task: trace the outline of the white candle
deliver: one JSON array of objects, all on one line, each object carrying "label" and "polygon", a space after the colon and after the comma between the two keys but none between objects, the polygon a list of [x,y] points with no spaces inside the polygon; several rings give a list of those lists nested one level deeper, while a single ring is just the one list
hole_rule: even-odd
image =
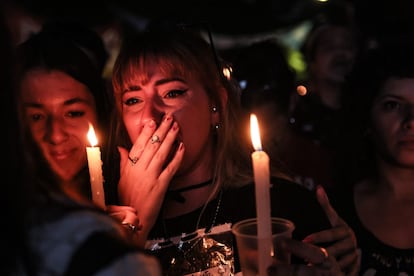
[{"label": "white candle", "polygon": [[269,156],[262,149],[261,141],[257,117],[253,114],[251,114],[250,119],[251,135],[253,146],[255,151],[251,154],[253,165],[255,185],[256,205],[257,218],[258,224],[257,223],[258,246],[258,263],[259,275],[267,275],[267,268],[271,265],[272,261],[273,248],[272,244],[271,221],[270,198]]},{"label": "white candle", "polygon": [[93,127],[90,123],[89,130],[87,136],[91,144],[91,147],[86,147],[88,162],[92,194],[92,198],[93,202],[99,206],[104,209],[105,207],[105,198],[103,184],[102,164],[100,148],[96,146],[97,144],[97,139]]}]

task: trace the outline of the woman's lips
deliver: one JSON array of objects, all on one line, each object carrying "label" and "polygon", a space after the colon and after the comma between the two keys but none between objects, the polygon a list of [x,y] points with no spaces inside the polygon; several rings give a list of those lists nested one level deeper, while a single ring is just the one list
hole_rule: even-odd
[{"label": "woman's lips", "polygon": [[73,151],[74,150],[65,150],[63,151],[54,151],[50,153],[52,154],[50,154],[52,158],[56,160],[61,161],[65,159],[69,158],[69,157]]}]

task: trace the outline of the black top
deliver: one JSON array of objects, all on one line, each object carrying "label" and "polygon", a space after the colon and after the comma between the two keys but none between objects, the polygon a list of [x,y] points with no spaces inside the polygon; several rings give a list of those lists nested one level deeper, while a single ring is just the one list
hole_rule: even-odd
[{"label": "black top", "polygon": [[[312,233],[326,229],[331,227],[327,218],[324,212],[320,206],[313,191],[308,190],[298,184],[279,178],[274,178],[272,181],[273,185],[270,192],[271,196],[271,211],[273,217],[282,217],[293,221],[295,225],[295,229],[293,233],[293,238],[300,240]],[[210,201],[200,219],[199,228],[209,228],[215,220],[214,226],[229,223],[233,224],[244,219],[256,217],[255,187],[253,183],[239,188],[232,188],[222,191],[214,200]],[[181,236],[185,233],[188,234],[196,231],[196,226],[202,207],[192,212],[170,219],[158,219],[150,235],[150,239],[156,239]],[[170,260],[163,254],[160,255],[159,247],[155,246],[153,251],[159,255],[164,263],[164,269],[168,269]],[[238,257],[235,255],[235,266],[236,272],[239,271],[238,264]],[[166,275],[179,275],[171,271],[171,266]],[[180,254],[180,250],[174,249],[173,253],[169,252],[168,254]],[[231,241],[228,247],[232,248],[235,244]],[[184,274],[192,271],[179,272]],[[291,262],[296,262],[293,258]]]},{"label": "black top", "polygon": [[391,276],[410,275],[414,275],[414,248],[408,249],[401,249],[393,247],[384,243],[376,237],[373,233],[366,229],[360,220],[356,211],[352,193],[352,191],[331,193],[331,202],[336,203],[334,207],[342,218],[343,218],[354,231],[357,239],[358,246],[361,250],[361,265],[359,275]]}]

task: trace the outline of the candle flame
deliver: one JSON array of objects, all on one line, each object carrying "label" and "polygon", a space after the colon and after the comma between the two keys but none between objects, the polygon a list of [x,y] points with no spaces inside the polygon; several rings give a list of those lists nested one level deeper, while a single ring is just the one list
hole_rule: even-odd
[{"label": "candle flame", "polygon": [[256,151],[261,151],[262,149],[261,141],[258,123],[257,117],[255,114],[251,114],[250,117],[250,125],[251,137],[253,146]]},{"label": "candle flame", "polygon": [[92,147],[96,146],[97,144],[97,139],[92,124],[89,123],[89,130],[87,134],[88,139]]}]

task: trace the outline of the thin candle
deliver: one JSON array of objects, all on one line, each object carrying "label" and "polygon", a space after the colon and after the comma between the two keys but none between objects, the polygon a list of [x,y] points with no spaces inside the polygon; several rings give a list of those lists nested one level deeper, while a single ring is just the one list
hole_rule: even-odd
[{"label": "thin candle", "polygon": [[87,134],[91,147],[86,147],[87,153],[89,171],[92,194],[92,198],[93,202],[102,208],[105,208],[105,198],[103,184],[102,164],[100,148],[96,146],[98,142],[95,133],[93,126],[89,123],[89,130]]},{"label": "thin candle", "polygon": [[270,199],[270,185],[269,162],[269,157],[266,152],[264,152],[262,148],[258,121],[256,115],[251,114],[250,119],[250,126],[252,143],[255,150],[251,156],[253,165],[255,185],[256,205],[257,218],[258,252],[258,263],[259,275],[267,275],[267,268],[272,264],[272,251],[273,253],[272,245]]}]

